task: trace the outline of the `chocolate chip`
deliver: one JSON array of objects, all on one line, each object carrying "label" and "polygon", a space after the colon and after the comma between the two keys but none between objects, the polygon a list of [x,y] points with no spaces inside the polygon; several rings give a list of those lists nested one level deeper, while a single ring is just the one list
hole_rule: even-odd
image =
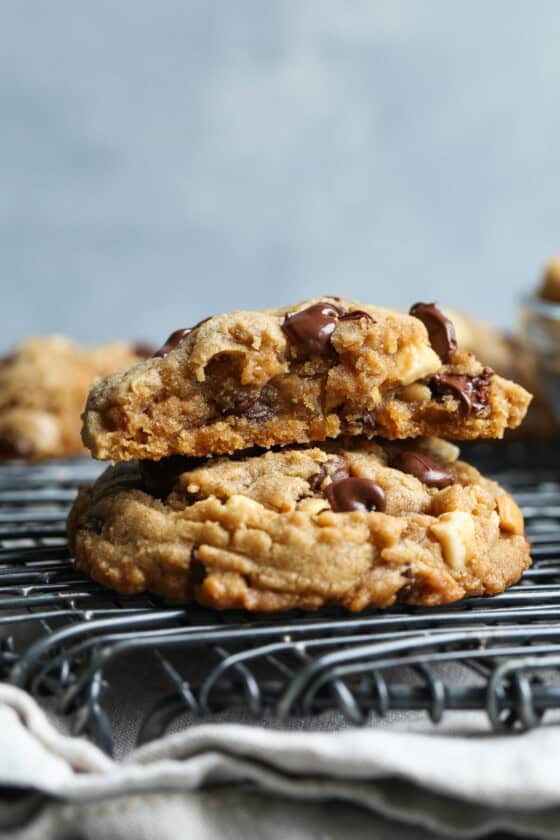
[{"label": "chocolate chip", "polygon": [[153,355],[153,357],[164,357],[179,344],[182,339],[192,331],[192,328],[182,328],[177,330],[176,330],[170,335],[166,341]]},{"label": "chocolate chip", "polygon": [[270,418],[273,412],[270,406],[264,404],[256,401],[246,410],[242,414],[248,421],[258,423],[264,422]]},{"label": "chocolate chip", "polygon": [[180,455],[173,455],[158,461],[142,460],[138,462],[143,489],[149,494],[157,498],[164,498],[168,496],[177,481],[178,476],[199,466],[200,460]]},{"label": "chocolate chip", "polygon": [[340,309],[332,304],[324,302],[316,304],[293,314],[285,316],[283,328],[291,340],[296,343],[301,350],[311,354],[322,354],[328,351],[330,347],[330,338],[335,329],[338,317],[342,314]]},{"label": "chocolate chip", "polygon": [[393,461],[393,466],[403,472],[413,475],[429,487],[435,487],[440,489],[454,483],[454,477],[449,473],[445,471],[436,463],[422,453],[411,451],[404,451]]},{"label": "chocolate chip", "polygon": [[385,511],[385,495],[383,489],[373,481],[364,478],[351,477],[331,483],[326,490],[326,496],[333,511],[338,512],[361,511],[366,512],[375,510],[380,511]]},{"label": "chocolate chip", "polygon": [[408,313],[417,318],[423,322],[428,332],[431,345],[442,361],[445,363],[449,362],[451,357],[457,348],[457,344],[454,325],[441,311],[434,303],[419,303],[413,305]]},{"label": "chocolate chip", "polygon": [[207,317],[201,320],[194,325],[191,329],[191,331],[194,330],[198,328],[209,321],[214,316],[207,316]]},{"label": "chocolate chip", "polygon": [[135,355],[141,358],[149,358],[155,355],[155,348],[151,345],[147,343],[140,342],[133,345],[132,349]]},{"label": "chocolate chip", "polygon": [[206,567],[197,554],[197,549],[193,548],[191,552],[191,558],[189,566],[189,574],[187,588],[187,599],[192,601],[195,597],[195,588],[202,584],[207,575]]},{"label": "chocolate chip", "polygon": [[368,313],[362,310],[356,310],[344,313],[339,316],[339,321],[354,320],[358,320],[363,318],[372,323],[376,323],[375,319]]},{"label": "chocolate chip", "polygon": [[349,466],[346,460],[339,456],[328,460],[322,463],[318,472],[309,479],[309,485],[311,490],[315,492],[320,490],[323,483],[326,477],[330,476],[332,482],[340,481],[349,477]]},{"label": "chocolate chip", "polygon": [[161,348],[154,353],[153,352],[153,357],[165,357],[169,352],[175,348],[184,337],[211,319],[212,316],[208,316],[195,324],[193,327],[179,329],[174,331],[168,338]]},{"label": "chocolate chip", "polygon": [[245,397],[237,402],[232,408],[228,409],[223,412],[225,416],[237,416],[246,418],[249,422],[263,422],[270,418],[272,414],[272,408],[261,401],[256,397]]},{"label": "chocolate chip", "polygon": [[191,555],[191,561],[189,567],[189,578],[192,586],[200,585],[204,580],[207,574],[205,565],[204,564],[196,553],[194,548]]},{"label": "chocolate chip", "polygon": [[327,473],[327,462],[321,464],[319,471],[312,476],[310,478],[308,481],[310,489],[314,492],[320,490],[322,484],[326,477]]},{"label": "chocolate chip", "polygon": [[489,385],[493,372],[490,368],[485,368],[481,374],[474,376],[463,374],[437,374],[431,377],[428,383],[434,397],[442,397],[449,393],[460,401],[467,417],[473,413],[477,416],[484,414],[488,407]]},{"label": "chocolate chip", "polygon": [[373,413],[368,411],[362,416],[361,420],[363,428],[363,432],[368,436],[372,436],[376,430],[376,419]]}]

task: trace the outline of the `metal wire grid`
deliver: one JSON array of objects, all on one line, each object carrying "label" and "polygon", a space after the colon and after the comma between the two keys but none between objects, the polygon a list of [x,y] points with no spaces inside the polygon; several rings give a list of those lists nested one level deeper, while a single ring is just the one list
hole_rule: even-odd
[{"label": "metal wire grid", "polygon": [[439,609],[402,608],[351,615],[339,610],[258,616],[236,612],[220,613],[166,602],[154,596],[120,597],[75,573],[65,540],[64,519],[78,485],[93,480],[100,468],[92,462],[56,463],[34,467],[7,465],[0,468],[0,665],[3,677],[22,687],[72,722],[74,731],[87,734],[108,752],[112,752],[114,720],[104,707],[104,698],[120,668],[138,661],[160,679],[144,685],[146,712],[137,732],[139,744],[161,734],[188,712],[191,717],[238,709],[255,717],[271,713],[282,720],[335,709],[356,725],[396,710],[425,710],[436,723],[447,710],[485,710],[494,730],[535,727],[547,710],[560,708],[560,465],[560,446],[478,445],[468,455],[512,489],[525,514],[535,562],[520,584],[494,598],[478,598]]}]

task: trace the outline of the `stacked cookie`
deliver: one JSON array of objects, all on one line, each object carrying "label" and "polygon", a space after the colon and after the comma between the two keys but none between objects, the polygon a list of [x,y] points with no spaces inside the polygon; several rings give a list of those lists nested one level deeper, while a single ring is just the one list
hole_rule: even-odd
[{"label": "stacked cookie", "polygon": [[210,318],[189,329],[176,330],[154,357],[98,381],[91,389],[84,417],[83,440],[96,458],[115,461],[92,488],[81,492],[69,517],[69,534],[78,568],[123,594],[146,590],[219,608],[240,607],[258,611],[340,604],[352,610],[401,602],[428,605],[445,603],[468,595],[498,592],[517,580],[531,562],[521,514],[510,495],[458,458],[456,446],[442,439],[498,438],[521,422],[531,399],[527,391],[482,366],[473,355],[457,348],[453,324],[432,304],[416,304],[408,316],[334,296],[281,309],[233,313]]}]

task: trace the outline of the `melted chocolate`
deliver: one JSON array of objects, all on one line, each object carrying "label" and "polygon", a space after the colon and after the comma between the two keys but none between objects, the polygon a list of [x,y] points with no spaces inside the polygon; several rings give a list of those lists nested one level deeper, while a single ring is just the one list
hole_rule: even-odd
[{"label": "melted chocolate", "polygon": [[344,313],[339,316],[340,321],[365,319],[371,323],[376,323],[375,319],[368,313],[362,310],[356,310]]},{"label": "melted chocolate", "polygon": [[440,489],[454,483],[454,477],[449,473],[444,470],[427,456],[422,453],[411,451],[404,451],[393,461],[393,466],[403,472],[413,475],[429,487],[435,487]]},{"label": "melted chocolate", "polygon": [[445,363],[449,362],[457,348],[457,344],[454,325],[439,309],[435,303],[416,303],[410,309],[409,314],[417,318],[423,322],[428,332],[431,345],[442,361]]},{"label": "melted chocolate", "polygon": [[338,512],[360,511],[365,512],[374,511],[384,511],[386,503],[384,491],[379,485],[369,479],[354,477],[350,477],[331,483],[326,490],[326,496],[333,511]]},{"label": "melted chocolate", "polygon": [[176,330],[170,335],[166,341],[153,355],[153,357],[164,357],[179,344],[182,339],[192,331],[192,328],[182,328],[177,330]]},{"label": "melted chocolate", "polygon": [[225,411],[223,416],[233,416],[244,417],[251,422],[263,422],[270,418],[273,412],[271,407],[261,401],[256,397],[245,397],[236,403],[232,408]]},{"label": "melted chocolate", "polygon": [[325,354],[330,348],[330,338],[335,329],[338,317],[342,314],[340,309],[332,304],[326,302],[316,304],[293,314],[286,315],[282,326],[289,338],[303,351],[309,354]]},{"label": "melted chocolate", "polygon": [[449,393],[459,400],[467,417],[474,413],[476,417],[483,415],[488,408],[489,386],[493,371],[489,368],[485,368],[481,374],[474,376],[463,374],[437,374],[431,377],[428,383],[434,397],[442,397]]},{"label": "melted chocolate", "polygon": [[329,475],[334,483],[349,477],[349,465],[343,457],[336,457],[321,464],[319,471],[313,476],[309,480],[310,489],[314,491],[319,491],[325,478]]},{"label": "melted chocolate", "polygon": [[179,344],[182,339],[191,332],[195,330],[203,324],[210,320],[212,316],[208,316],[195,324],[193,327],[184,328],[176,330],[171,334],[161,348],[154,353],[153,352],[153,357],[164,357]]}]

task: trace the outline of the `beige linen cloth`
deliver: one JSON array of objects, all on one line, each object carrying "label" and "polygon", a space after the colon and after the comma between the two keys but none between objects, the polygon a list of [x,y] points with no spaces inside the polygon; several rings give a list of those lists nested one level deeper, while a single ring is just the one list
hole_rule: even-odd
[{"label": "beige linen cloth", "polygon": [[432,838],[441,836],[482,837],[493,831],[512,831],[517,836],[560,838],[560,726],[544,725],[532,732],[514,735],[462,734],[439,730],[409,731],[401,724],[334,731],[281,731],[265,727],[223,723],[196,725],[135,750],[117,763],[86,740],[62,734],[27,694],[7,684],[0,684],[0,784],[35,792],[17,797],[4,795],[0,809],[0,836],[25,840],[75,840],[95,838],[204,838],[349,838],[373,837]]}]

